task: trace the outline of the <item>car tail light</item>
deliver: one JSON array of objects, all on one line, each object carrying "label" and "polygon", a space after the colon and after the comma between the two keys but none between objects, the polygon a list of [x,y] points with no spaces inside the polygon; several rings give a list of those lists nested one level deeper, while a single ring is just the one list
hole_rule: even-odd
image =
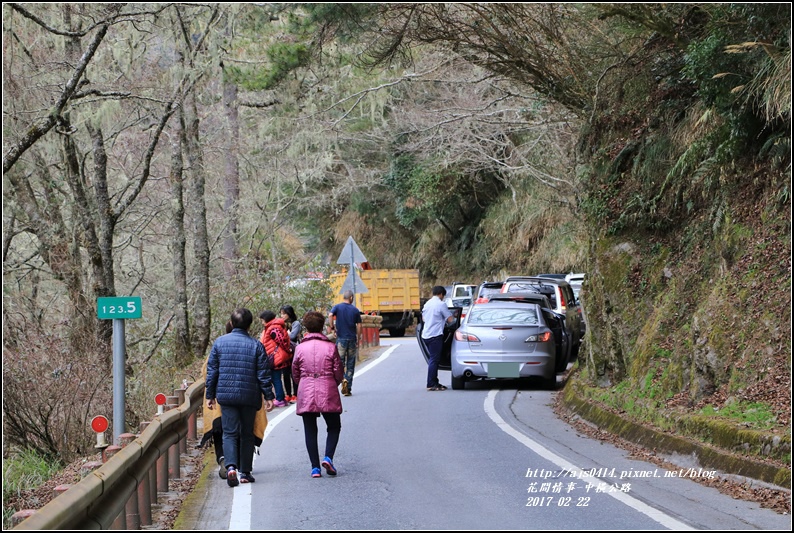
[{"label": "car tail light", "polygon": [[566,303],[564,295],[560,290],[559,296],[562,310],[565,311],[566,307]]},{"label": "car tail light", "polygon": [[476,342],[480,342],[480,339],[474,335],[456,330],[455,333],[455,339],[459,341]]},{"label": "car tail light", "polygon": [[535,335],[531,335],[523,342],[547,342],[551,340],[552,336],[551,332],[547,331],[540,334]]},{"label": "car tail light", "polygon": [[476,300],[475,304],[479,304],[486,303],[490,300],[489,299],[488,297],[481,296]]}]

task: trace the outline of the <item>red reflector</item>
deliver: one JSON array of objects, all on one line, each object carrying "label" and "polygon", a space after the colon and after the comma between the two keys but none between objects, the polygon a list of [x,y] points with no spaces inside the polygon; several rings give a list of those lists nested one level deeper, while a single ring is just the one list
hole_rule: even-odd
[{"label": "red reflector", "polygon": [[527,362],[526,365],[536,365],[540,364],[540,362]]}]

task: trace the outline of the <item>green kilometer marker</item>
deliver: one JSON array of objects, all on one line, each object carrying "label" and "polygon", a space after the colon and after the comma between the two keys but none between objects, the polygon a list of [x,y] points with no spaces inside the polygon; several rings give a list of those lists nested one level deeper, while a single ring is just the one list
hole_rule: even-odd
[{"label": "green kilometer marker", "polygon": [[98,319],[140,319],[142,316],[142,306],[141,297],[103,297],[97,298],[97,313]]}]

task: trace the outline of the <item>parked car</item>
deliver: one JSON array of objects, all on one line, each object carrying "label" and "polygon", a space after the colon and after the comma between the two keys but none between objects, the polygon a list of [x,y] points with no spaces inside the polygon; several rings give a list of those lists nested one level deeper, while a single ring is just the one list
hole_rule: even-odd
[{"label": "parked car", "polygon": [[566,276],[565,274],[554,274],[549,273],[545,274],[537,274],[536,277],[541,277],[565,280]]},{"label": "parked car", "polygon": [[454,282],[452,286],[444,287],[447,291],[446,300],[448,307],[462,307],[464,310],[471,305],[477,285],[465,284],[458,282]]},{"label": "parked car", "polygon": [[570,284],[575,296],[578,302],[579,298],[579,292],[583,283],[585,275],[584,273],[571,273],[565,276],[565,280]]},{"label": "parked car", "polygon": [[581,339],[584,339],[586,331],[586,321],[580,298],[580,291],[585,277],[585,273],[571,273],[566,276],[566,281],[570,284],[575,296],[581,318]]},{"label": "parked car", "polygon": [[533,291],[548,295],[553,311],[564,316],[567,330],[570,340],[571,350],[567,357],[569,361],[577,358],[584,331],[581,310],[574,295],[571,287],[564,279],[535,276],[511,276],[506,279],[502,288],[502,293],[521,291]]},{"label": "parked car", "polygon": [[476,292],[476,299],[474,303],[482,303],[487,302],[490,297],[494,294],[499,294],[504,283],[500,281],[496,282],[487,282],[487,281],[480,284]]},{"label": "parked car", "polygon": [[562,374],[567,368],[567,364],[571,359],[571,355],[573,348],[571,344],[572,339],[569,334],[565,322],[565,316],[554,311],[548,296],[533,291],[517,292],[501,293],[490,297],[488,301],[502,301],[519,300],[539,304],[542,310],[548,311],[555,316],[548,318],[552,321],[559,321],[559,327],[553,328],[555,336],[555,341],[558,346],[558,352],[555,361],[555,371]]},{"label": "parked car", "polygon": [[453,389],[464,389],[467,381],[489,379],[541,378],[545,385],[552,388],[556,386],[557,361],[564,357],[566,332],[563,319],[548,308],[548,300],[543,295],[531,293],[492,296],[486,303],[475,303],[455,333],[451,346],[451,384]]}]

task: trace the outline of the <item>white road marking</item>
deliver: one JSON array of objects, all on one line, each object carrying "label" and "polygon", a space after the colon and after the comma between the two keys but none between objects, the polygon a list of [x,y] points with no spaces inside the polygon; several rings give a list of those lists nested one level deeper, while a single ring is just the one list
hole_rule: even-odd
[{"label": "white road marking", "polygon": [[[579,479],[583,478],[583,470],[555,454],[540,444],[512,427],[500,417],[495,408],[495,398],[498,391],[491,389],[484,402],[484,411],[500,429],[540,456],[556,465],[560,468],[572,473]],[[613,497],[622,503],[647,516],[663,526],[673,530],[692,530],[695,529],[630,496],[626,493],[618,491],[602,493]],[[584,476],[588,479],[604,481],[597,478]],[[587,485],[594,486],[591,482]]]},{"label": "white road marking", "polygon": [[[242,484],[234,488],[233,492],[229,526],[227,530],[251,530],[252,504],[252,484]],[[280,412],[273,420],[269,420],[263,437],[263,445],[268,436],[276,426],[294,412],[296,408],[295,404],[291,404],[290,406]],[[392,352],[400,346],[399,344],[393,345],[380,356],[376,359],[359,370],[355,370],[355,377],[359,377],[384,361],[390,356]],[[252,466],[255,466],[257,455],[255,453]]]}]

